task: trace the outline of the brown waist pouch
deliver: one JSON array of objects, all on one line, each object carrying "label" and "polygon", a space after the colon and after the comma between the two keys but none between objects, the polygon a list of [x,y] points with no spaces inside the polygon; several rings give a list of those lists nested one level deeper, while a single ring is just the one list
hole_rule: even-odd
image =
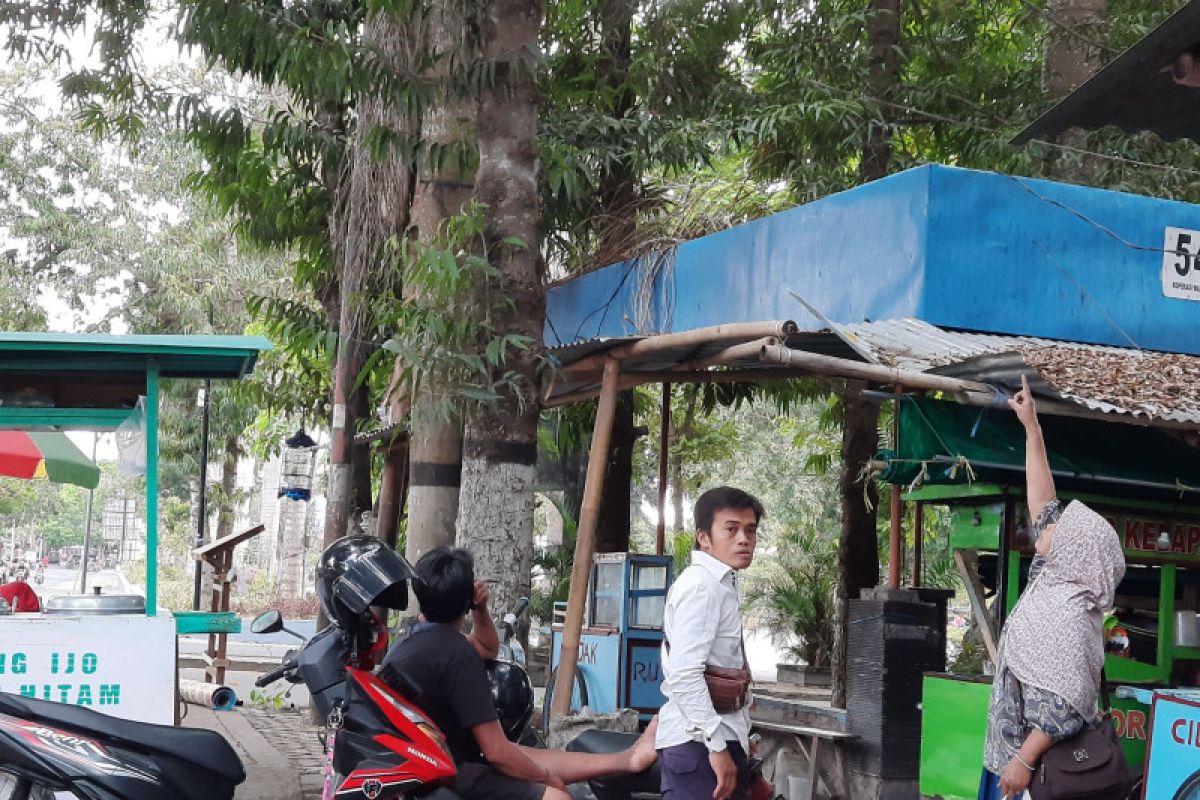
[{"label": "brown waist pouch", "polygon": [[719,714],[730,714],[741,710],[749,704],[751,673],[748,668],[727,668],[708,665],[703,675],[715,711]]}]

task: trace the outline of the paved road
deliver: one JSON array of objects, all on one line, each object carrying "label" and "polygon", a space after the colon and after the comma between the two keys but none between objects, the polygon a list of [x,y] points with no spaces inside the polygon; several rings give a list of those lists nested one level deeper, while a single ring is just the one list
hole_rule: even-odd
[{"label": "paved road", "polygon": [[[45,569],[45,578],[43,584],[35,584],[32,572],[28,581],[43,599],[53,597],[80,593],[81,570],[77,568],[69,568],[52,564]],[[119,592],[120,586],[115,570],[111,569],[98,569],[93,566],[88,572],[86,593],[92,593],[95,586],[100,586],[103,593],[109,594]]]}]

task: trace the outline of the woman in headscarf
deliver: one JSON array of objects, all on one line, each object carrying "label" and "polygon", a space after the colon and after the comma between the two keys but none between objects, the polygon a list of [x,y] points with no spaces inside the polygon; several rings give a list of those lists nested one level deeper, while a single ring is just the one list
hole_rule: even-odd
[{"label": "woman in headscarf", "polygon": [[1036,551],[1030,570],[1029,583],[1002,630],[989,707],[980,800],[1022,797],[1041,757],[1052,745],[1102,721],[1097,701],[1104,658],[1103,617],[1113,606],[1116,588],[1126,571],[1119,535],[1102,516],[1076,500],[1064,507],[1057,500],[1034,401],[1024,375],[1021,390],[1009,403],[1026,430],[1027,499]]}]

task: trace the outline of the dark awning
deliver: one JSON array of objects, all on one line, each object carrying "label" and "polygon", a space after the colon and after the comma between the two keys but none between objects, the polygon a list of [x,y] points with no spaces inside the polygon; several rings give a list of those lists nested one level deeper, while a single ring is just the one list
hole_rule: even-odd
[{"label": "dark awning", "polygon": [[[915,396],[900,405],[899,452],[882,451],[877,459],[888,464],[880,479],[898,485],[932,485],[962,484],[975,481],[1018,486],[1024,483],[1025,434],[1014,414],[1007,409],[981,409]],[[1051,469],[1060,488],[1091,489],[1104,486],[1107,494],[1127,494],[1165,499],[1195,499],[1200,490],[1200,449],[1190,446],[1185,440],[1160,430],[1081,419],[1043,416],[1041,420]]]},{"label": "dark awning", "polygon": [[1167,140],[1186,138],[1200,141],[1200,89],[1179,84],[1161,70],[1182,54],[1200,47],[1200,0],[1192,0],[1161,25],[1097,73],[1015,137],[1012,143],[1023,144],[1034,139],[1050,139],[1074,126],[1094,130],[1113,124],[1129,132],[1152,131]]}]

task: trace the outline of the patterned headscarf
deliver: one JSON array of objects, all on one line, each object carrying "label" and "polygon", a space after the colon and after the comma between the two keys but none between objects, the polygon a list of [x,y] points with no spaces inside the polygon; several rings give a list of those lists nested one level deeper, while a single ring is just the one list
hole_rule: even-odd
[{"label": "patterned headscarf", "polygon": [[1098,687],[1104,659],[1103,618],[1113,606],[1116,588],[1125,574],[1125,562],[1118,534],[1102,516],[1078,501],[1072,501],[1060,516],[1043,569],[1025,591],[1006,624],[1001,639],[1001,658],[1020,681],[1059,695],[1087,720],[1096,716]]}]

